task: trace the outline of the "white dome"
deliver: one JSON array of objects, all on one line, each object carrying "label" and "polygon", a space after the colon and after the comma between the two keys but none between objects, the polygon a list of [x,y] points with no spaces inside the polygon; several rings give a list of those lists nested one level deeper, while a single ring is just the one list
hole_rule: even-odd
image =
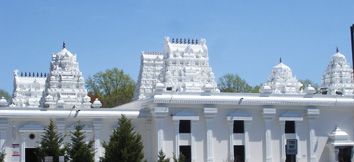
[{"label": "white dome", "polygon": [[0,107],[4,107],[8,105],[8,102],[7,101],[3,96],[0,100]]},{"label": "white dome", "polygon": [[62,50],[57,53],[57,55],[61,56],[70,57],[74,56],[70,51],[65,48],[62,49]]},{"label": "white dome", "polygon": [[263,93],[267,92],[278,93],[276,94],[283,93],[291,93],[289,94],[301,93],[300,87],[303,85],[293,76],[292,71],[290,67],[281,62],[280,58],[280,63],[272,67],[272,72],[267,82],[263,84],[261,91]]}]

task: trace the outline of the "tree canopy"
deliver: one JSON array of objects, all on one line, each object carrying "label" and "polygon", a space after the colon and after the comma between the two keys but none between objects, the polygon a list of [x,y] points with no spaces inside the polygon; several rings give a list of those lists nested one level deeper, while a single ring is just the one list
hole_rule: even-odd
[{"label": "tree canopy", "polygon": [[63,137],[57,132],[57,128],[53,120],[50,120],[49,124],[45,129],[40,142],[40,146],[38,148],[38,157],[43,160],[44,160],[45,156],[52,156],[54,162],[59,162],[59,156],[65,155],[64,154],[64,149],[62,148],[61,147],[63,143]]},{"label": "tree canopy", "polygon": [[143,151],[143,147],[142,138],[140,134],[135,131],[133,126],[131,122],[131,120],[127,119],[123,114],[120,119],[118,121],[118,127],[113,130],[113,134],[111,135],[108,143],[104,142],[103,146],[105,149],[105,155],[102,159],[102,162],[142,162],[144,157]]},{"label": "tree canopy", "polygon": [[0,98],[3,97],[10,103],[11,99],[11,95],[6,91],[2,89],[0,89]]},{"label": "tree canopy", "polygon": [[82,130],[84,126],[79,121],[75,126],[75,131],[73,132],[71,132],[71,143],[67,144],[67,150],[69,157],[71,160],[71,162],[83,162],[81,161],[90,162],[94,162],[94,148],[93,144],[94,144],[93,140],[92,140],[87,143],[85,143],[85,139],[86,137],[83,131]]},{"label": "tree canopy", "polygon": [[228,92],[245,93],[257,93],[259,90],[259,86],[252,87],[243,79],[238,75],[229,73],[219,78],[218,84],[218,88],[219,88],[221,92]]},{"label": "tree canopy", "polygon": [[134,95],[135,83],[128,74],[126,74],[121,70],[117,68],[114,68],[103,71],[104,72],[99,72],[90,77],[86,81],[86,86],[89,92],[89,95],[91,98],[93,100],[98,97],[102,103],[102,107],[112,107],[127,103],[131,101]]}]

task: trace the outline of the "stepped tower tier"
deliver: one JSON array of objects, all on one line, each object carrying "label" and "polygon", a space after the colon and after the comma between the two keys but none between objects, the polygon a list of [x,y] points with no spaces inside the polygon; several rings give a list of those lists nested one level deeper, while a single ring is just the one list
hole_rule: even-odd
[{"label": "stepped tower tier", "polygon": [[333,55],[322,78],[322,85],[321,83],[322,88],[326,89],[328,95],[329,94],[334,95],[338,94],[345,95],[353,95],[354,86],[353,77],[353,71],[349,64],[348,64],[346,59],[344,55],[337,49],[336,53]]},{"label": "stepped tower tier", "polygon": [[72,108],[73,106],[81,108],[90,108],[91,104],[90,99],[87,95],[87,91],[84,86],[84,79],[82,74],[79,69],[79,65],[76,55],[72,53],[66,48],[64,43],[62,50],[57,53],[52,55],[52,59],[50,63],[50,71],[48,76],[46,80],[46,88],[44,92],[44,96],[42,98],[42,103],[44,107],[51,108]]},{"label": "stepped tower tier", "polygon": [[206,39],[182,39],[180,38],[172,39],[166,36],[164,45],[165,61],[164,78],[163,82],[166,91],[192,92],[218,92],[217,86],[212,68],[209,65],[208,49],[206,43]]},{"label": "stepped tower tier", "polygon": [[262,92],[270,92],[276,94],[297,94],[302,93],[301,88],[304,85],[296,79],[297,78],[293,76],[291,68],[283,63],[282,62],[280,58],[280,63],[274,66],[272,70],[272,72],[267,82],[263,84],[262,88],[261,89]]},{"label": "stepped tower tier", "polygon": [[209,65],[208,50],[205,39],[190,39],[172,38],[166,37],[164,40],[164,52],[142,52],[140,72],[138,79],[136,95],[136,99],[143,99],[151,96],[156,92],[166,91],[175,92],[194,92],[198,93],[207,92],[219,92],[214,76],[212,69]]}]

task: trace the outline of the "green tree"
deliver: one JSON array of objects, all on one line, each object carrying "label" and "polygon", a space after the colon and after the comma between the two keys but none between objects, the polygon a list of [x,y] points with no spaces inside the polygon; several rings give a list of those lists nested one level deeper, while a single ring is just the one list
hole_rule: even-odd
[{"label": "green tree", "polygon": [[6,91],[2,89],[0,89],[0,100],[2,96],[3,97],[8,101],[9,104],[11,101],[11,95]]},{"label": "green tree", "polygon": [[160,150],[158,154],[158,161],[156,162],[168,162],[171,160],[168,158],[166,158],[166,156],[162,150]]},{"label": "green tree", "polygon": [[38,148],[38,157],[43,161],[46,155],[47,156],[52,156],[54,162],[58,162],[59,160],[59,156],[65,155],[64,154],[64,149],[62,148],[61,147],[63,143],[63,139],[62,135],[57,132],[57,128],[54,121],[52,120],[50,120],[50,122],[48,126],[44,129],[44,133],[41,138],[40,145]]},{"label": "green tree", "polygon": [[80,122],[78,122],[75,127],[75,131],[73,132],[71,132],[71,143],[68,144],[66,148],[67,148],[67,152],[71,161],[72,162],[83,162],[81,161],[88,162],[93,162],[94,160],[94,146],[93,148],[94,141],[92,140],[87,143],[85,143],[85,139],[86,137],[83,131],[82,132],[83,126]]},{"label": "green tree", "polygon": [[4,162],[6,153],[5,154],[4,150],[0,152],[0,162]]},{"label": "green tree", "polygon": [[90,96],[94,98],[98,97],[102,103],[102,107],[112,107],[127,103],[131,101],[134,95],[135,83],[128,74],[126,74],[121,70],[117,68],[112,68],[114,69],[109,69],[103,72],[99,72],[90,77],[86,81],[86,86],[89,92]]},{"label": "green tree", "polygon": [[236,74],[231,74],[229,73],[219,78],[218,86],[221,92],[233,92],[240,93],[251,92],[253,91],[253,87],[251,86],[243,79],[238,75]]},{"label": "green tree", "polygon": [[134,127],[132,125],[131,120],[127,119],[123,114],[120,119],[118,121],[118,127],[113,130],[113,134],[111,135],[108,143],[104,142],[103,146],[105,149],[105,155],[102,159],[102,162],[142,162],[144,157],[143,151],[143,147],[142,138],[140,134],[135,131],[134,132]]},{"label": "green tree", "polygon": [[185,162],[186,160],[185,156],[181,153],[179,155],[178,160],[175,154],[174,152],[173,154],[173,161],[176,162]]}]

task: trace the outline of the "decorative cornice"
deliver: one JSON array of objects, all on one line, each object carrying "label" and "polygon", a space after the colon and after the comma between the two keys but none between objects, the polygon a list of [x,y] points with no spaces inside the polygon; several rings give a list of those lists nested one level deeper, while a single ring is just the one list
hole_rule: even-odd
[{"label": "decorative cornice", "polygon": [[[154,103],[175,104],[203,104],[238,105],[270,105],[293,106],[320,106],[329,107],[346,106],[350,106],[354,105],[354,98],[344,97],[322,97],[304,98],[304,96],[274,96],[266,97],[256,96],[257,94],[253,96],[246,96],[248,95],[242,96],[243,95],[235,96],[214,95],[208,96],[195,95],[183,94],[164,94],[160,95],[154,95]],[[242,102],[239,101],[242,100]]]}]

